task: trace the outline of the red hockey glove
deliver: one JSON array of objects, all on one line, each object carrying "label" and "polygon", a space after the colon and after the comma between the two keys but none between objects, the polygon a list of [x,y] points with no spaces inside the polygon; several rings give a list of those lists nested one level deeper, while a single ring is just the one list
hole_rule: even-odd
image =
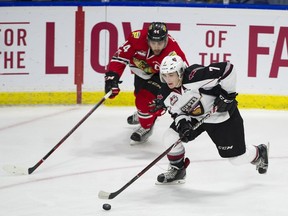
[{"label": "red hockey glove", "polygon": [[112,71],[110,71],[105,74],[105,93],[108,93],[111,89],[112,91],[112,93],[109,98],[112,99],[116,97],[119,93],[120,91],[119,85],[118,84],[122,82],[118,80],[120,79],[120,78],[118,74]]},{"label": "red hockey glove", "polygon": [[158,116],[164,115],[166,112],[166,108],[162,100],[160,99],[156,99],[158,98],[154,99],[151,103],[150,101],[149,106],[151,109],[148,111],[152,114]]}]

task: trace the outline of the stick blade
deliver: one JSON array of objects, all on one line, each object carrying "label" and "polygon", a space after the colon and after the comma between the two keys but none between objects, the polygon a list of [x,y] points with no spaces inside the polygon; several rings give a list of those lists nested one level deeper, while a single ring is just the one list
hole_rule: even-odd
[{"label": "stick blade", "polygon": [[112,199],[110,197],[111,193],[103,191],[99,191],[98,196],[100,199]]},{"label": "stick blade", "polygon": [[29,173],[28,174],[28,169],[18,166],[9,164],[3,165],[3,170],[10,174],[15,175],[28,175]]}]

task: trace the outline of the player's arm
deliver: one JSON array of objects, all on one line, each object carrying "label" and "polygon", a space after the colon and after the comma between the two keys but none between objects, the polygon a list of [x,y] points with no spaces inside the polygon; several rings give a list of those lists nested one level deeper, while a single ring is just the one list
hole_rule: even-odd
[{"label": "player's arm", "polygon": [[183,78],[189,82],[193,82],[204,83],[198,91],[202,94],[211,95],[216,97],[214,102],[214,106],[217,107],[217,111],[219,112],[234,111],[237,105],[236,96],[237,96],[236,89],[236,73],[233,65],[229,62],[221,62],[215,63],[209,65],[205,67],[201,65],[195,64],[191,66],[186,69],[188,71],[184,75],[186,76]]},{"label": "player's arm", "polygon": [[213,88],[207,89],[205,89],[205,85],[204,87],[199,89],[200,92],[206,94],[215,96],[214,106],[217,107],[217,111],[219,112],[234,111],[237,105],[237,101],[235,100],[237,95],[236,90],[236,72],[235,72],[233,64],[229,62],[222,62],[218,63],[214,63],[197,71],[195,74],[198,74],[202,71],[203,74],[199,76],[207,76],[207,78],[213,79],[217,79],[218,81]]},{"label": "player's arm", "polygon": [[105,93],[110,92],[108,91],[112,90],[112,94],[109,98],[111,99],[117,96],[120,92],[119,83],[121,83],[120,78],[122,75],[124,71],[126,66],[130,64],[130,60],[133,56],[135,52],[134,43],[135,43],[132,36],[130,36],[126,42],[121,46],[118,49],[112,57],[109,64],[108,70],[109,71],[105,73]]},{"label": "player's arm", "polygon": [[118,73],[119,77],[121,77],[127,65],[129,65],[131,60],[135,54],[136,50],[137,43],[137,39],[135,39],[135,32],[132,32],[123,45],[121,45],[112,57],[109,64],[108,70],[113,72]]},{"label": "player's arm", "polygon": [[214,106],[217,107],[217,111],[220,112],[224,112],[229,111],[230,113],[234,113],[233,112],[237,106],[236,96],[238,95],[236,92],[236,73],[234,67],[230,62],[226,62],[226,66],[220,79],[220,87],[221,85],[219,96],[217,97],[216,98],[214,102]]}]

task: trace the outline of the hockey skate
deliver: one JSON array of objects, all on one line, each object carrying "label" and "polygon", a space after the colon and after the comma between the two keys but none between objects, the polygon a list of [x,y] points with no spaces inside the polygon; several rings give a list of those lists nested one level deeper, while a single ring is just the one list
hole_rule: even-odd
[{"label": "hockey skate", "polygon": [[153,127],[149,128],[146,129],[141,126],[139,126],[132,134],[130,138],[131,140],[130,144],[132,145],[139,144],[146,142],[151,135],[152,135]]},{"label": "hockey skate", "polygon": [[139,124],[139,120],[137,112],[138,111],[134,112],[135,113],[127,118],[127,123],[131,125],[135,125]]},{"label": "hockey skate", "polygon": [[170,164],[170,167],[168,171],[159,175],[158,175],[156,184],[159,185],[168,185],[179,184],[183,184],[187,181],[185,181],[186,175],[186,169],[190,163],[190,160],[187,158],[185,158],[184,163],[184,165],[180,168],[176,166],[174,166]]},{"label": "hockey skate", "polygon": [[252,164],[256,165],[256,170],[258,170],[258,173],[261,174],[265,174],[267,172],[268,168],[268,159],[269,143],[268,144],[268,145],[263,144],[259,145],[256,147],[258,150],[258,155],[257,159],[252,162]]}]

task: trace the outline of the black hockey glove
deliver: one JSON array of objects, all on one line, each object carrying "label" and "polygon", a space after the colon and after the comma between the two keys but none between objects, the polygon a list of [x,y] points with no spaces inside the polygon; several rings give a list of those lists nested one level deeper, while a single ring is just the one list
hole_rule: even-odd
[{"label": "black hockey glove", "polygon": [[163,101],[160,99],[157,98],[155,99],[151,102],[149,104],[150,109],[149,112],[154,115],[159,116],[164,115],[166,111],[166,108]]},{"label": "black hockey glove", "polygon": [[118,80],[120,79],[119,75],[116,72],[110,71],[105,74],[105,93],[108,93],[111,89],[112,91],[112,93],[109,98],[112,99],[114,98],[119,94],[120,90],[119,86],[118,84],[122,82]]},{"label": "black hockey glove", "polygon": [[232,93],[229,94],[228,92],[223,89],[222,88],[218,97],[217,96],[214,102],[214,106],[217,107],[217,112],[227,112],[225,111],[233,112],[237,106],[237,101],[235,99],[238,94],[236,92]]},{"label": "black hockey glove", "polygon": [[190,122],[185,119],[183,119],[179,121],[176,127],[177,127],[177,130],[179,134],[179,136],[181,140],[181,141],[186,143],[189,142],[190,138],[190,133],[192,129],[192,127],[191,122]]}]

